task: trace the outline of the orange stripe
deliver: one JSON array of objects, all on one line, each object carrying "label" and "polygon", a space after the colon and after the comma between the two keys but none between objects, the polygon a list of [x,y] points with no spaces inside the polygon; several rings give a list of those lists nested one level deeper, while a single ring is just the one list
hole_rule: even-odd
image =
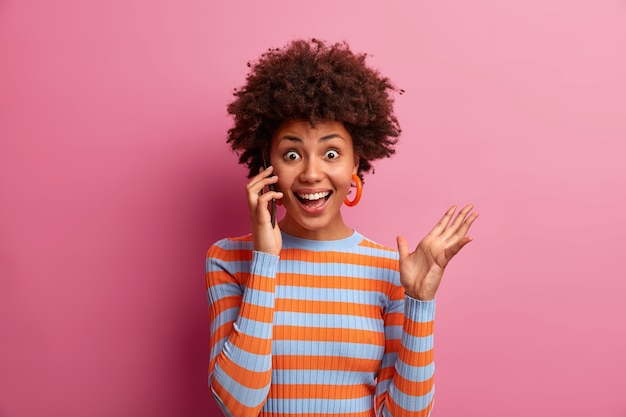
[{"label": "orange stripe", "polygon": [[259,412],[262,407],[262,404],[256,407],[248,407],[242,404],[225,389],[221,385],[216,379],[212,379],[212,385],[215,392],[221,400],[230,411],[232,415],[239,416],[243,416],[247,415],[254,416],[258,415]]},{"label": "orange stripe", "polygon": [[258,338],[253,336],[247,335],[242,334],[237,332],[233,332],[230,336],[230,340],[234,345],[243,350],[250,353],[260,355],[267,355],[271,354],[271,349],[272,345],[271,340]]},{"label": "orange stripe", "polygon": [[248,261],[252,259],[252,251],[250,250],[239,249],[227,250],[222,248],[218,246],[212,246],[207,253],[206,258],[214,258],[225,261]]},{"label": "orange stripe", "polygon": [[392,364],[393,365],[380,369],[378,375],[377,382],[380,383],[383,381],[391,379],[395,375],[396,371],[395,370],[395,366]]},{"label": "orange stripe", "polygon": [[415,382],[404,378],[399,374],[397,374],[394,379],[394,383],[399,390],[408,395],[418,395],[420,396],[425,395],[430,392],[434,384],[434,376],[425,381],[421,382]]},{"label": "orange stripe", "polygon": [[279,273],[277,277],[280,285],[299,287],[303,287],[327,289],[344,289],[351,290],[374,291],[381,292],[392,285],[388,282],[383,280],[363,278],[353,277],[329,276],[319,275],[321,276],[314,276],[302,274],[286,273]]},{"label": "orange stripe", "polygon": [[363,384],[359,385],[305,384],[290,384],[286,385],[278,384],[272,384],[269,395],[271,398],[290,399],[314,399],[318,398],[323,399],[356,399],[374,394],[368,385]]},{"label": "orange stripe", "polygon": [[217,300],[212,303],[210,307],[213,313],[213,317],[211,317],[212,320],[218,315],[222,313],[227,310],[234,308],[238,308],[241,304],[242,298],[240,295],[234,295],[232,296],[224,297]]},{"label": "orange stripe", "polygon": [[404,323],[404,315],[401,311],[397,313],[388,313],[384,315],[385,325],[386,326],[402,326]]},{"label": "orange stripe", "polygon": [[434,326],[434,321],[424,322],[415,322],[409,323],[407,318],[407,322],[404,327],[404,331],[409,334],[416,337],[422,337],[429,336],[433,334]]},{"label": "orange stripe", "polygon": [[391,301],[403,300],[404,302],[405,296],[405,292],[404,288],[400,285],[395,285],[389,284],[390,288],[391,287],[388,295]]},{"label": "orange stripe", "polygon": [[381,318],[381,306],[344,302],[301,300],[287,299],[279,298],[275,300],[276,310],[291,312],[296,312],[316,314],[338,314],[336,315],[348,314],[371,318]]},{"label": "orange stripe", "polygon": [[358,329],[336,328],[321,328],[311,327],[291,326],[275,325],[273,338],[276,340],[294,340],[317,341],[323,342],[327,341],[375,344],[384,344],[384,334],[379,332]]},{"label": "orange stripe", "polygon": [[432,409],[434,397],[424,410],[414,412],[410,412],[406,410],[401,407],[389,396],[387,396],[387,407],[392,415],[401,415],[407,417],[424,417],[428,416],[431,409]]},{"label": "orange stripe", "polygon": [[380,360],[376,359],[339,358],[334,356],[313,356],[291,355],[282,355],[274,357],[275,362],[281,364],[280,369],[301,370],[308,370],[312,369],[319,370],[346,370],[346,360],[360,363],[358,369],[376,370],[380,365]]},{"label": "orange stripe", "polygon": [[385,353],[389,353],[398,352],[401,346],[401,340],[399,339],[387,339],[385,342]]},{"label": "orange stripe", "polygon": [[248,285],[248,282],[251,276],[248,272],[238,272],[233,275],[221,270],[217,270],[206,273],[205,284],[207,289],[220,284],[225,284],[246,285],[252,288],[259,289],[264,291],[273,292],[275,287],[275,279],[272,277],[265,277],[261,275],[256,275],[252,284]]},{"label": "orange stripe", "polygon": [[270,307],[259,306],[252,304],[246,304],[241,307],[240,313],[240,317],[259,322],[268,323],[272,323],[273,319],[274,309]]},{"label": "orange stripe", "polygon": [[224,338],[229,336],[232,333],[233,329],[233,325],[234,321],[230,321],[226,323],[225,323],[215,330],[213,336],[211,337],[211,341],[210,346],[211,348],[218,342]]},{"label": "orange stripe", "polygon": [[399,358],[404,362],[409,365],[414,366],[425,366],[433,363],[434,357],[434,350],[432,349],[425,352],[416,353],[409,351],[406,349],[402,349],[399,354]]},{"label": "orange stripe", "polygon": [[214,270],[205,274],[205,282],[207,289],[215,285],[222,284],[226,284],[236,282],[239,286],[239,283],[234,276],[230,274],[223,270]]},{"label": "orange stripe", "polygon": [[397,250],[389,248],[377,243],[363,239],[359,244],[359,246],[373,248],[385,251],[394,252]]},{"label": "orange stripe", "polygon": [[304,260],[308,263],[319,263],[323,264],[327,263],[331,260],[339,263],[353,265],[365,265],[375,267],[391,269],[396,269],[398,264],[398,260],[376,256],[369,254],[355,254],[331,251],[325,252],[309,252],[298,249],[285,249],[280,254],[281,260],[294,260],[299,261]]},{"label": "orange stripe", "polygon": [[250,274],[248,273],[238,273],[236,275],[238,280],[244,284],[249,288],[272,293],[275,291],[275,286],[276,280],[272,277],[267,277],[259,275],[255,275],[252,283],[249,282]]},{"label": "orange stripe", "polygon": [[248,242],[252,241],[252,235],[250,234],[232,238],[228,238],[229,241],[250,241]]},{"label": "orange stripe", "polygon": [[228,365],[222,368],[231,378],[247,388],[254,389],[260,389],[269,386],[271,381],[271,370],[260,372],[256,372],[248,370],[234,363],[229,361]]}]

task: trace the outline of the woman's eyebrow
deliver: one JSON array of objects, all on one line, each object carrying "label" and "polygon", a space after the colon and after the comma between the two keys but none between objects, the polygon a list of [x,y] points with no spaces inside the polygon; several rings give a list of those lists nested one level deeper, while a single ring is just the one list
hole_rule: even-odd
[{"label": "woman's eyebrow", "polygon": [[294,142],[298,142],[302,143],[303,142],[302,139],[299,138],[295,136],[286,135],[280,138],[281,142],[282,140],[286,140]]},{"label": "woman's eyebrow", "polygon": [[342,140],[346,140],[339,134],[337,133],[333,133],[328,135],[326,135],[319,139],[322,141],[327,141],[331,139],[338,138]]},{"label": "woman's eyebrow", "polygon": [[[336,138],[343,140],[345,140],[340,134],[336,133],[332,133],[324,136],[319,139],[321,141],[327,141]],[[302,143],[303,141],[302,139],[296,136],[288,135],[286,135],[281,138],[281,140],[289,140],[289,141]]]}]

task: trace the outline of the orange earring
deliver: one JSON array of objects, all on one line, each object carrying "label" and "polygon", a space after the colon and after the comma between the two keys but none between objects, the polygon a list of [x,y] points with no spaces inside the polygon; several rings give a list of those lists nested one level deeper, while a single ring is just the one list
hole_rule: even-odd
[{"label": "orange earring", "polygon": [[355,183],[356,187],[356,194],[355,198],[351,201],[349,200],[347,196],[344,200],[344,204],[345,204],[350,207],[357,205],[361,198],[362,194],[362,182],[360,178],[357,174],[352,174],[352,178]]}]

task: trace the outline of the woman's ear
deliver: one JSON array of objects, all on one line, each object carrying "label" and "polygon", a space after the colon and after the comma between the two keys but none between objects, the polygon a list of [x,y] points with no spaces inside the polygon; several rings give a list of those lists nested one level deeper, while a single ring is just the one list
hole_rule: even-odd
[{"label": "woman's ear", "polygon": [[354,161],[353,174],[357,174],[358,172],[359,167],[360,163],[360,157],[356,155],[355,154]]}]

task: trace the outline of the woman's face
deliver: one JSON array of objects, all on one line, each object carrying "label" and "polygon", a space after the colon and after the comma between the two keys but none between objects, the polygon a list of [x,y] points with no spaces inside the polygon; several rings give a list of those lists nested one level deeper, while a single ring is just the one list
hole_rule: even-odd
[{"label": "woman's face", "polygon": [[282,230],[289,234],[303,238],[319,240],[334,240],[351,236],[352,230],[343,223],[340,209],[350,189],[353,174],[358,172],[358,159],[354,153],[352,138],[341,122],[334,121],[318,122],[313,129],[308,121],[297,120],[283,123],[275,133],[271,141],[270,161],[278,178],[277,189],[285,193],[281,201],[286,210],[286,215],[279,223]]}]

